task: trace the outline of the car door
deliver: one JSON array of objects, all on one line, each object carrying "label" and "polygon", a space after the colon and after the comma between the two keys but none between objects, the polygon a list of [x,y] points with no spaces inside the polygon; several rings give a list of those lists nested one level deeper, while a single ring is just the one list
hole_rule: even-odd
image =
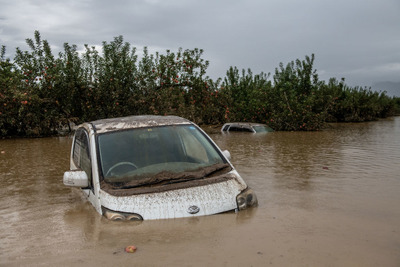
[{"label": "car door", "polygon": [[74,165],[79,169],[83,170],[87,174],[89,185],[87,188],[82,189],[85,195],[95,208],[99,211],[101,210],[100,204],[98,199],[96,196],[98,193],[98,187],[96,190],[96,180],[97,174],[96,167],[92,167],[97,164],[92,159],[95,153],[92,148],[90,139],[88,131],[83,127],[77,129],[75,135],[73,149],[73,153],[72,151]]},{"label": "car door", "polygon": [[79,128],[76,132],[74,141],[73,152],[73,159],[75,166],[79,169],[84,170],[87,175],[89,182],[89,187],[93,192],[93,181],[91,163],[90,151],[89,140],[87,131],[83,128]]}]

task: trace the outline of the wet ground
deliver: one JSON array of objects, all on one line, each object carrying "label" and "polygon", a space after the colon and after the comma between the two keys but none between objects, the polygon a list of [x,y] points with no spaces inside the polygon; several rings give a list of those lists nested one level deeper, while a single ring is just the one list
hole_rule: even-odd
[{"label": "wet ground", "polygon": [[[67,137],[35,139],[0,140],[0,266],[66,266],[294,266],[400,266],[400,117],[375,122],[356,124],[336,124],[322,132],[279,132],[257,135],[246,133],[224,134],[212,132],[211,136],[222,149],[227,149],[231,152],[233,164],[258,195],[259,207],[248,211],[193,218],[136,222],[112,222],[98,215],[89,203],[84,200],[78,190],[65,187],[62,183],[63,172],[69,168],[69,153],[72,140]],[[133,254],[125,253],[124,248],[129,245],[136,245],[139,249]]]}]

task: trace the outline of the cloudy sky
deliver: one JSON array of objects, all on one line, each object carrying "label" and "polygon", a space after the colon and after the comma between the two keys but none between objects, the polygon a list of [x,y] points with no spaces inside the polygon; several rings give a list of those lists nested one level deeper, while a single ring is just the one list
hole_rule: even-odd
[{"label": "cloudy sky", "polygon": [[65,42],[78,45],[82,50],[84,44],[99,45],[104,41],[111,42],[115,36],[123,35],[125,41],[141,50],[146,45],[151,52],[158,51],[163,54],[167,48],[176,51],[180,46],[184,49],[204,48],[203,58],[211,62],[207,74],[213,79],[224,76],[231,65],[243,69],[249,68],[255,73],[265,72],[273,74],[280,62],[286,64],[292,60],[303,59],[307,55],[315,54],[315,68],[323,80],[327,80],[331,77],[346,78],[346,83],[351,86],[371,86],[379,82],[389,82],[400,83],[400,0],[150,0],[15,0],[0,0],[0,45],[6,45],[7,55],[12,58],[16,47],[26,50],[25,38],[33,38],[34,30],[39,30],[43,39],[48,40],[55,53]]}]

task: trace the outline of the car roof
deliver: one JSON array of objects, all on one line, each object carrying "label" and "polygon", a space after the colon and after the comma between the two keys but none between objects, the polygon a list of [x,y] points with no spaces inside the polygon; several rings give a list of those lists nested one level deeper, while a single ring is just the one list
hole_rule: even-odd
[{"label": "car roof", "polygon": [[90,122],[93,127],[97,133],[102,133],[109,132],[126,129],[140,128],[149,127],[163,126],[172,125],[193,124],[192,122],[186,119],[176,116],[167,116],[145,115],[138,116],[132,116],[115,118],[103,119]]},{"label": "car roof", "polygon": [[259,123],[243,122],[232,122],[230,123],[226,123],[223,125],[229,125],[244,126],[268,126],[265,124]]}]

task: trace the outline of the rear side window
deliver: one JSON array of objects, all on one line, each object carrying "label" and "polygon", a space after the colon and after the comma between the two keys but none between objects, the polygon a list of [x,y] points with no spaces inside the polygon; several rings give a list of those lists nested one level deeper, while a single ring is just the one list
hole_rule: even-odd
[{"label": "rear side window", "polygon": [[230,125],[226,125],[223,127],[223,131],[227,131]]},{"label": "rear side window", "polygon": [[76,132],[75,136],[75,140],[73,152],[73,158],[74,162],[81,170],[85,171],[89,179],[90,187],[92,184],[92,176],[91,163],[89,145],[89,140],[88,135],[85,129],[81,128],[79,128]]}]

